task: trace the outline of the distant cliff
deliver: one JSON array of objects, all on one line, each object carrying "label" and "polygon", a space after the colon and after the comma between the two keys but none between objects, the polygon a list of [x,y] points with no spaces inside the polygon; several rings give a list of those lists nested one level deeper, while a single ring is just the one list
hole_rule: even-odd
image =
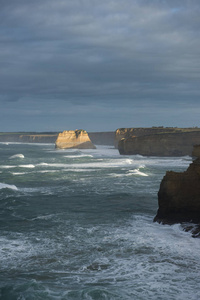
[{"label": "distant cliff", "polygon": [[[42,133],[34,132],[25,132],[17,133],[19,132],[9,133],[2,133],[4,132],[0,133],[0,142],[10,142],[31,143],[52,143],[54,144],[58,136],[58,132],[50,133],[52,132],[46,133],[40,132]],[[94,132],[88,133],[89,137],[94,145],[107,145],[114,146],[115,134],[114,130],[113,132]]]},{"label": "distant cliff", "polygon": [[56,139],[57,139],[58,133],[41,133],[33,132],[31,133],[24,132],[20,133],[0,133],[0,142],[10,142],[29,143],[55,143]]},{"label": "distant cliff", "polygon": [[138,154],[146,156],[178,156],[191,155],[192,151],[194,145],[200,143],[200,131],[184,131],[176,131],[172,133],[160,133],[148,135],[138,136],[133,136],[126,138],[121,139],[118,144],[118,148],[121,155],[133,155]]},{"label": "distant cliff", "polygon": [[[118,148],[118,144],[121,139],[124,138],[126,138],[125,139],[133,136],[137,137],[141,136],[152,135],[160,133],[169,133],[182,132],[183,130],[184,129],[173,127],[164,127],[160,126],[162,127],[141,128],[120,128],[116,130],[115,135],[115,147]],[[191,128],[190,131],[192,130]]]},{"label": "distant cliff", "polygon": [[58,136],[55,143],[56,148],[61,149],[75,148],[82,149],[94,149],[96,148],[92,143],[89,137],[87,132],[84,130],[74,130],[76,131],[71,130],[69,131],[64,131],[58,135]]},{"label": "distant cliff", "polygon": [[[166,223],[170,224],[184,222],[191,222],[195,223],[200,224],[200,157],[196,158],[193,162],[184,173],[168,171],[161,182],[160,187],[158,194],[158,202],[159,208],[156,216],[154,221]],[[200,233],[200,227],[195,234]]]},{"label": "distant cliff", "polygon": [[98,145],[107,145],[114,146],[115,137],[115,133],[114,131],[112,132],[88,132],[88,134],[93,144]]}]

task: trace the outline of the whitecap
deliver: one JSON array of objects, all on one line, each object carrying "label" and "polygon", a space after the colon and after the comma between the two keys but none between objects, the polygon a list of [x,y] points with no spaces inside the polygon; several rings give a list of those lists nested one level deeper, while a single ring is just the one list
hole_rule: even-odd
[{"label": "whitecap", "polygon": [[142,172],[138,169],[133,169],[135,170],[129,170],[129,175],[128,173],[129,177],[131,175],[135,175],[146,176],[147,178],[148,175],[146,173]]},{"label": "whitecap", "polygon": [[19,167],[24,168],[35,168],[35,166],[31,164],[27,164],[29,165],[19,165]]},{"label": "whitecap", "polygon": [[18,190],[18,189],[15,185],[11,185],[3,183],[0,183],[0,189],[5,189],[5,188],[14,190]]},{"label": "whitecap", "polygon": [[85,154],[86,155],[83,154],[79,155],[68,155],[63,157],[70,158],[77,158],[88,157],[92,157],[93,159],[93,155],[91,155],[87,154],[89,155]]},{"label": "whitecap", "polygon": [[131,164],[134,162],[132,159],[126,159],[126,163]]},{"label": "whitecap", "polygon": [[136,175],[149,177],[148,176],[146,173],[139,171],[139,169],[135,169],[133,170],[129,170],[129,172],[125,174],[122,174],[112,173],[108,176],[115,177],[126,177]]},{"label": "whitecap", "polygon": [[37,166],[48,166],[50,164],[46,163],[42,162],[44,163],[37,164]]},{"label": "whitecap", "polygon": [[1,165],[0,168],[7,169],[11,168],[15,168],[17,166],[7,165]]},{"label": "whitecap", "polygon": [[132,164],[134,162],[131,160],[125,159],[127,160],[119,159],[108,159],[110,160],[105,160],[96,162],[84,163],[67,164],[59,163],[53,163],[49,164],[50,167],[65,168],[102,168],[117,168],[122,166],[126,167],[128,162],[128,164]]},{"label": "whitecap", "polygon": [[10,174],[15,175],[24,175],[28,173],[24,172],[13,172]]},{"label": "whitecap", "polygon": [[42,171],[37,171],[37,173],[54,173],[59,171],[56,170],[40,170]]},{"label": "whitecap", "polygon": [[14,154],[16,155],[12,155],[12,156],[8,158],[11,159],[18,158],[22,158],[23,160],[24,156],[23,154]]}]

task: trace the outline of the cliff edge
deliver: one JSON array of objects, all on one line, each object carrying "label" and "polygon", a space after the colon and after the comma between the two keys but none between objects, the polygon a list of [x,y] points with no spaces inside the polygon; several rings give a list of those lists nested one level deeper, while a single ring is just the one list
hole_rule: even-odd
[{"label": "cliff edge", "polygon": [[[185,172],[178,172],[168,171],[161,182],[160,187],[158,194],[158,204],[159,206],[156,217],[153,220],[161,223],[172,224],[176,223],[189,222],[195,223],[200,225],[200,157],[197,157],[190,165]],[[200,226],[197,233],[200,234]]]},{"label": "cliff edge", "polygon": [[[118,148],[118,144],[121,139],[126,139],[132,137],[137,137],[146,136],[164,133],[175,133],[182,132],[183,130],[183,129],[174,127],[167,127],[159,126],[161,127],[141,128],[118,128],[115,132],[115,147]],[[190,131],[195,129],[189,128],[188,129],[184,129],[185,130],[189,130]]]},{"label": "cliff edge", "polygon": [[87,132],[84,130],[76,130],[74,131],[64,131],[61,133],[59,133],[55,143],[55,147],[59,149],[77,148],[80,149],[96,149],[96,148],[92,143],[89,137]]},{"label": "cliff edge", "polygon": [[121,155],[134,155],[139,154],[145,156],[180,156],[191,155],[194,144],[199,144],[200,140],[200,131],[187,131],[177,132],[179,131],[171,133],[159,133],[142,136],[132,136],[127,138],[123,138],[119,141],[118,145],[118,149]]}]

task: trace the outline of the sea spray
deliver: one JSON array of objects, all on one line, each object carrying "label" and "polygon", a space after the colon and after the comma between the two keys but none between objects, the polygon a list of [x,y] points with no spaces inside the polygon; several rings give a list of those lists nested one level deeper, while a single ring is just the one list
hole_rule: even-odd
[{"label": "sea spray", "polygon": [[[199,284],[200,269],[199,240],[191,238],[190,232],[185,232],[180,224],[172,226],[152,223],[158,207],[157,194],[161,180],[167,170],[184,171],[192,161],[190,157],[168,158],[135,156],[121,157],[117,150],[99,146],[96,150],[73,150],[55,151],[54,145],[9,144],[1,149],[0,162],[0,258],[1,262],[0,285],[0,294],[2,299],[83,299],[98,300],[102,299],[149,300],[161,299],[165,300],[200,299]],[[8,160],[15,152],[24,154],[23,165],[20,158]]]}]

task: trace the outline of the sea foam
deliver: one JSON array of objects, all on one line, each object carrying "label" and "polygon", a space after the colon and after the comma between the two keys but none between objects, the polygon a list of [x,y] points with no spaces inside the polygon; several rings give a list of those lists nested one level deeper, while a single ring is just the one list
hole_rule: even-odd
[{"label": "sea foam", "polygon": [[89,155],[85,154],[86,155],[83,154],[81,155],[67,155],[63,157],[70,158],[80,158],[89,157],[93,157],[93,155],[91,155],[87,154]]},{"label": "sea foam", "polygon": [[3,183],[0,183],[0,189],[4,189],[8,188],[6,189],[18,190],[18,189],[15,185],[11,185]]},{"label": "sea foam", "polygon": [[36,167],[32,164],[29,164],[25,165],[19,165],[20,168],[34,168]]},{"label": "sea foam", "polygon": [[128,175],[130,176],[131,175],[137,175],[144,176],[148,176],[146,173],[142,172],[138,169],[133,169],[135,170],[130,170]]},{"label": "sea foam", "polygon": [[22,154],[17,154],[10,156],[9,159],[21,158],[22,160],[24,157],[24,155]]}]

